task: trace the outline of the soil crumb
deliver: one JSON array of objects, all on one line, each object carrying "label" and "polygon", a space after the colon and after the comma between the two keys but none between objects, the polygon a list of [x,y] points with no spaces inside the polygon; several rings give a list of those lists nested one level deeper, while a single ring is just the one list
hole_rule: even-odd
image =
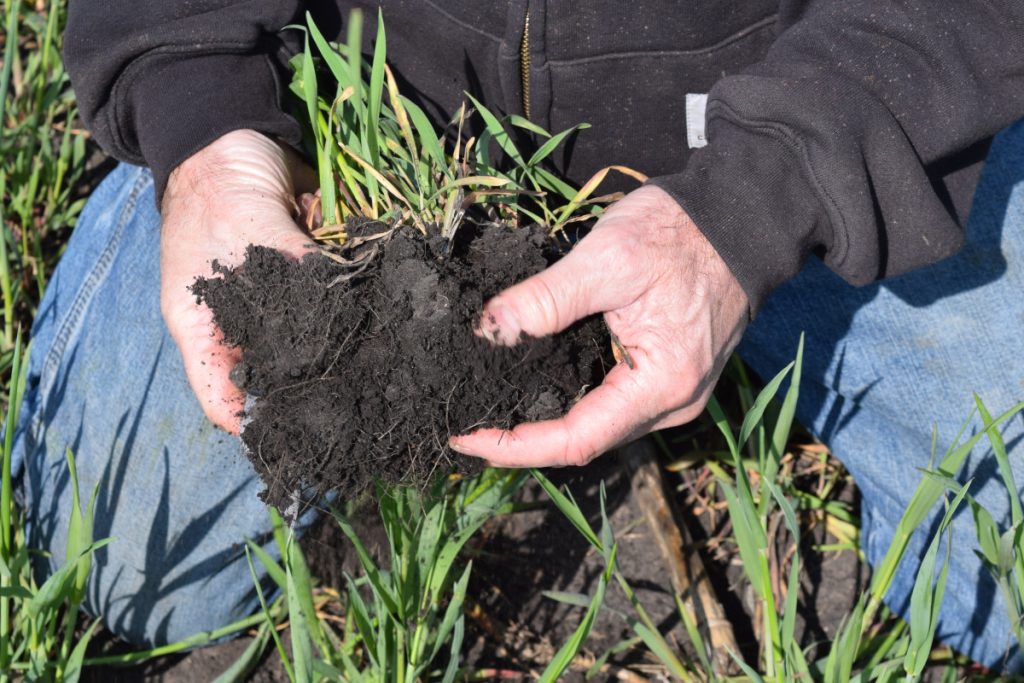
[{"label": "soil crumb", "polygon": [[464,225],[454,242],[368,221],[348,226],[349,246],[328,257],[316,252],[297,262],[267,247],[249,246],[243,264],[233,269],[214,263],[215,277],[198,279],[192,289],[198,300],[208,304],[228,344],[242,348],[244,358],[232,374],[233,381],[254,398],[244,416],[242,438],[250,458],[266,486],[261,498],[285,511],[301,490],[303,499],[335,490],[343,499],[355,496],[377,480],[387,484],[424,485],[435,473],[475,470],[480,463],[449,450],[447,437],[485,426],[506,428],[519,423],[562,416],[587,389],[599,383],[610,361],[608,332],[600,318],[591,318],[554,337],[524,340],[513,348],[494,347],[472,333],[483,303],[497,292],[547,267],[559,254],[543,231]]}]

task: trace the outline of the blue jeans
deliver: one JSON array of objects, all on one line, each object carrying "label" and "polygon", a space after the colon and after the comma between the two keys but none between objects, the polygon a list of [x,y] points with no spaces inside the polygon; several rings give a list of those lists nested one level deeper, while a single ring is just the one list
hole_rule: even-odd
[{"label": "blue jeans", "polygon": [[[256,604],[241,545],[245,538],[266,540],[270,523],[256,495],[260,486],[237,441],[214,429],[205,419],[185,380],[178,350],[167,334],[159,312],[158,219],[149,172],[122,164],[94,192],[49,287],[34,327],[28,386],[15,449],[34,542],[52,552],[51,564],[62,563],[69,504],[65,447],[77,453],[83,492],[100,483],[95,536],[118,539],[98,552],[87,603],[118,635],[142,645],[172,641],[252,613]],[[863,542],[869,561],[878,562],[929,457],[932,425],[938,424],[940,445],[949,441],[970,410],[974,390],[997,412],[1024,396],[1024,189],[1024,124],[1002,134],[994,148],[977,197],[969,231],[970,245],[957,257],[912,275],[858,290],[844,285],[815,260],[798,279],[776,292],[746,336],[741,354],[762,376],[770,376],[793,358],[800,331],[808,333],[799,418],[828,443],[853,474],[862,491]],[[956,543],[939,637],[980,661],[1000,666],[1008,649],[1016,655],[1001,600],[971,550],[975,544],[969,515],[960,515],[955,525]],[[981,446],[967,466],[977,496],[1005,523],[1008,505],[989,456]],[[897,611],[906,611],[915,566],[906,561],[888,600]],[[1020,482],[1024,482],[1020,418],[1005,428]],[[910,552],[920,554],[925,538],[917,538]]]}]

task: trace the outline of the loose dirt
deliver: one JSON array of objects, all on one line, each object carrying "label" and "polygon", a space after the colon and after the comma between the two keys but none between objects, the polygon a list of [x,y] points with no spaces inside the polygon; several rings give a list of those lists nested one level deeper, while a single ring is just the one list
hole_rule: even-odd
[{"label": "loose dirt", "polygon": [[198,300],[209,305],[227,344],[242,348],[244,358],[233,374],[233,381],[255,398],[245,416],[242,437],[254,466],[266,485],[263,500],[285,510],[298,492],[316,497],[331,490],[350,498],[378,479],[389,484],[418,485],[453,466],[468,472],[479,464],[448,449],[447,437],[485,426],[502,427],[560,416],[590,387],[598,384],[611,363],[608,334],[601,319],[592,318],[555,337],[523,340],[513,348],[495,347],[472,333],[484,301],[506,287],[544,269],[560,255],[543,231],[464,225],[453,243],[439,237],[426,238],[411,229],[392,230],[377,221],[349,225],[350,246],[331,259],[317,252],[297,262],[267,247],[249,246],[244,263],[233,269],[214,264],[217,276],[196,281],[193,290]]}]

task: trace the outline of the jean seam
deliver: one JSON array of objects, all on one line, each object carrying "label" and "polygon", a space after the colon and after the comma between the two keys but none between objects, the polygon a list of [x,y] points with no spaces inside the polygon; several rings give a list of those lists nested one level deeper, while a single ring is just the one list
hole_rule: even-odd
[{"label": "jean seam", "polygon": [[[148,185],[152,183],[150,176],[140,170],[117,219],[117,226],[100,255],[75,294],[70,309],[59,325],[41,368],[37,390],[40,396],[48,395],[56,378],[59,367],[70,339],[79,329],[85,310],[91,301],[94,293],[105,280],[110,271],[124,233],[125,227],[133,218],[139,197]],[[41,424],[44,411],[38,410],[32,419],[34,432]]]}]

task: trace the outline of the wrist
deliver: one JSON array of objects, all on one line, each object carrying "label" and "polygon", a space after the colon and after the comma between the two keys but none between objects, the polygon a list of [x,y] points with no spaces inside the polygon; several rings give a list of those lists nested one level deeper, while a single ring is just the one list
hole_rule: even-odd
[{"label": "wrist", "polygon": [[289,168],[287,153],[281,144],[254,130],[240,129],[226,133],[179,164],[170,174],[162,204],[163,213],[183,205],[223,203],[228,197],[237,208],[239,201],[253,208],[284,207],[290,212],[294,204],[295,192]]}]

